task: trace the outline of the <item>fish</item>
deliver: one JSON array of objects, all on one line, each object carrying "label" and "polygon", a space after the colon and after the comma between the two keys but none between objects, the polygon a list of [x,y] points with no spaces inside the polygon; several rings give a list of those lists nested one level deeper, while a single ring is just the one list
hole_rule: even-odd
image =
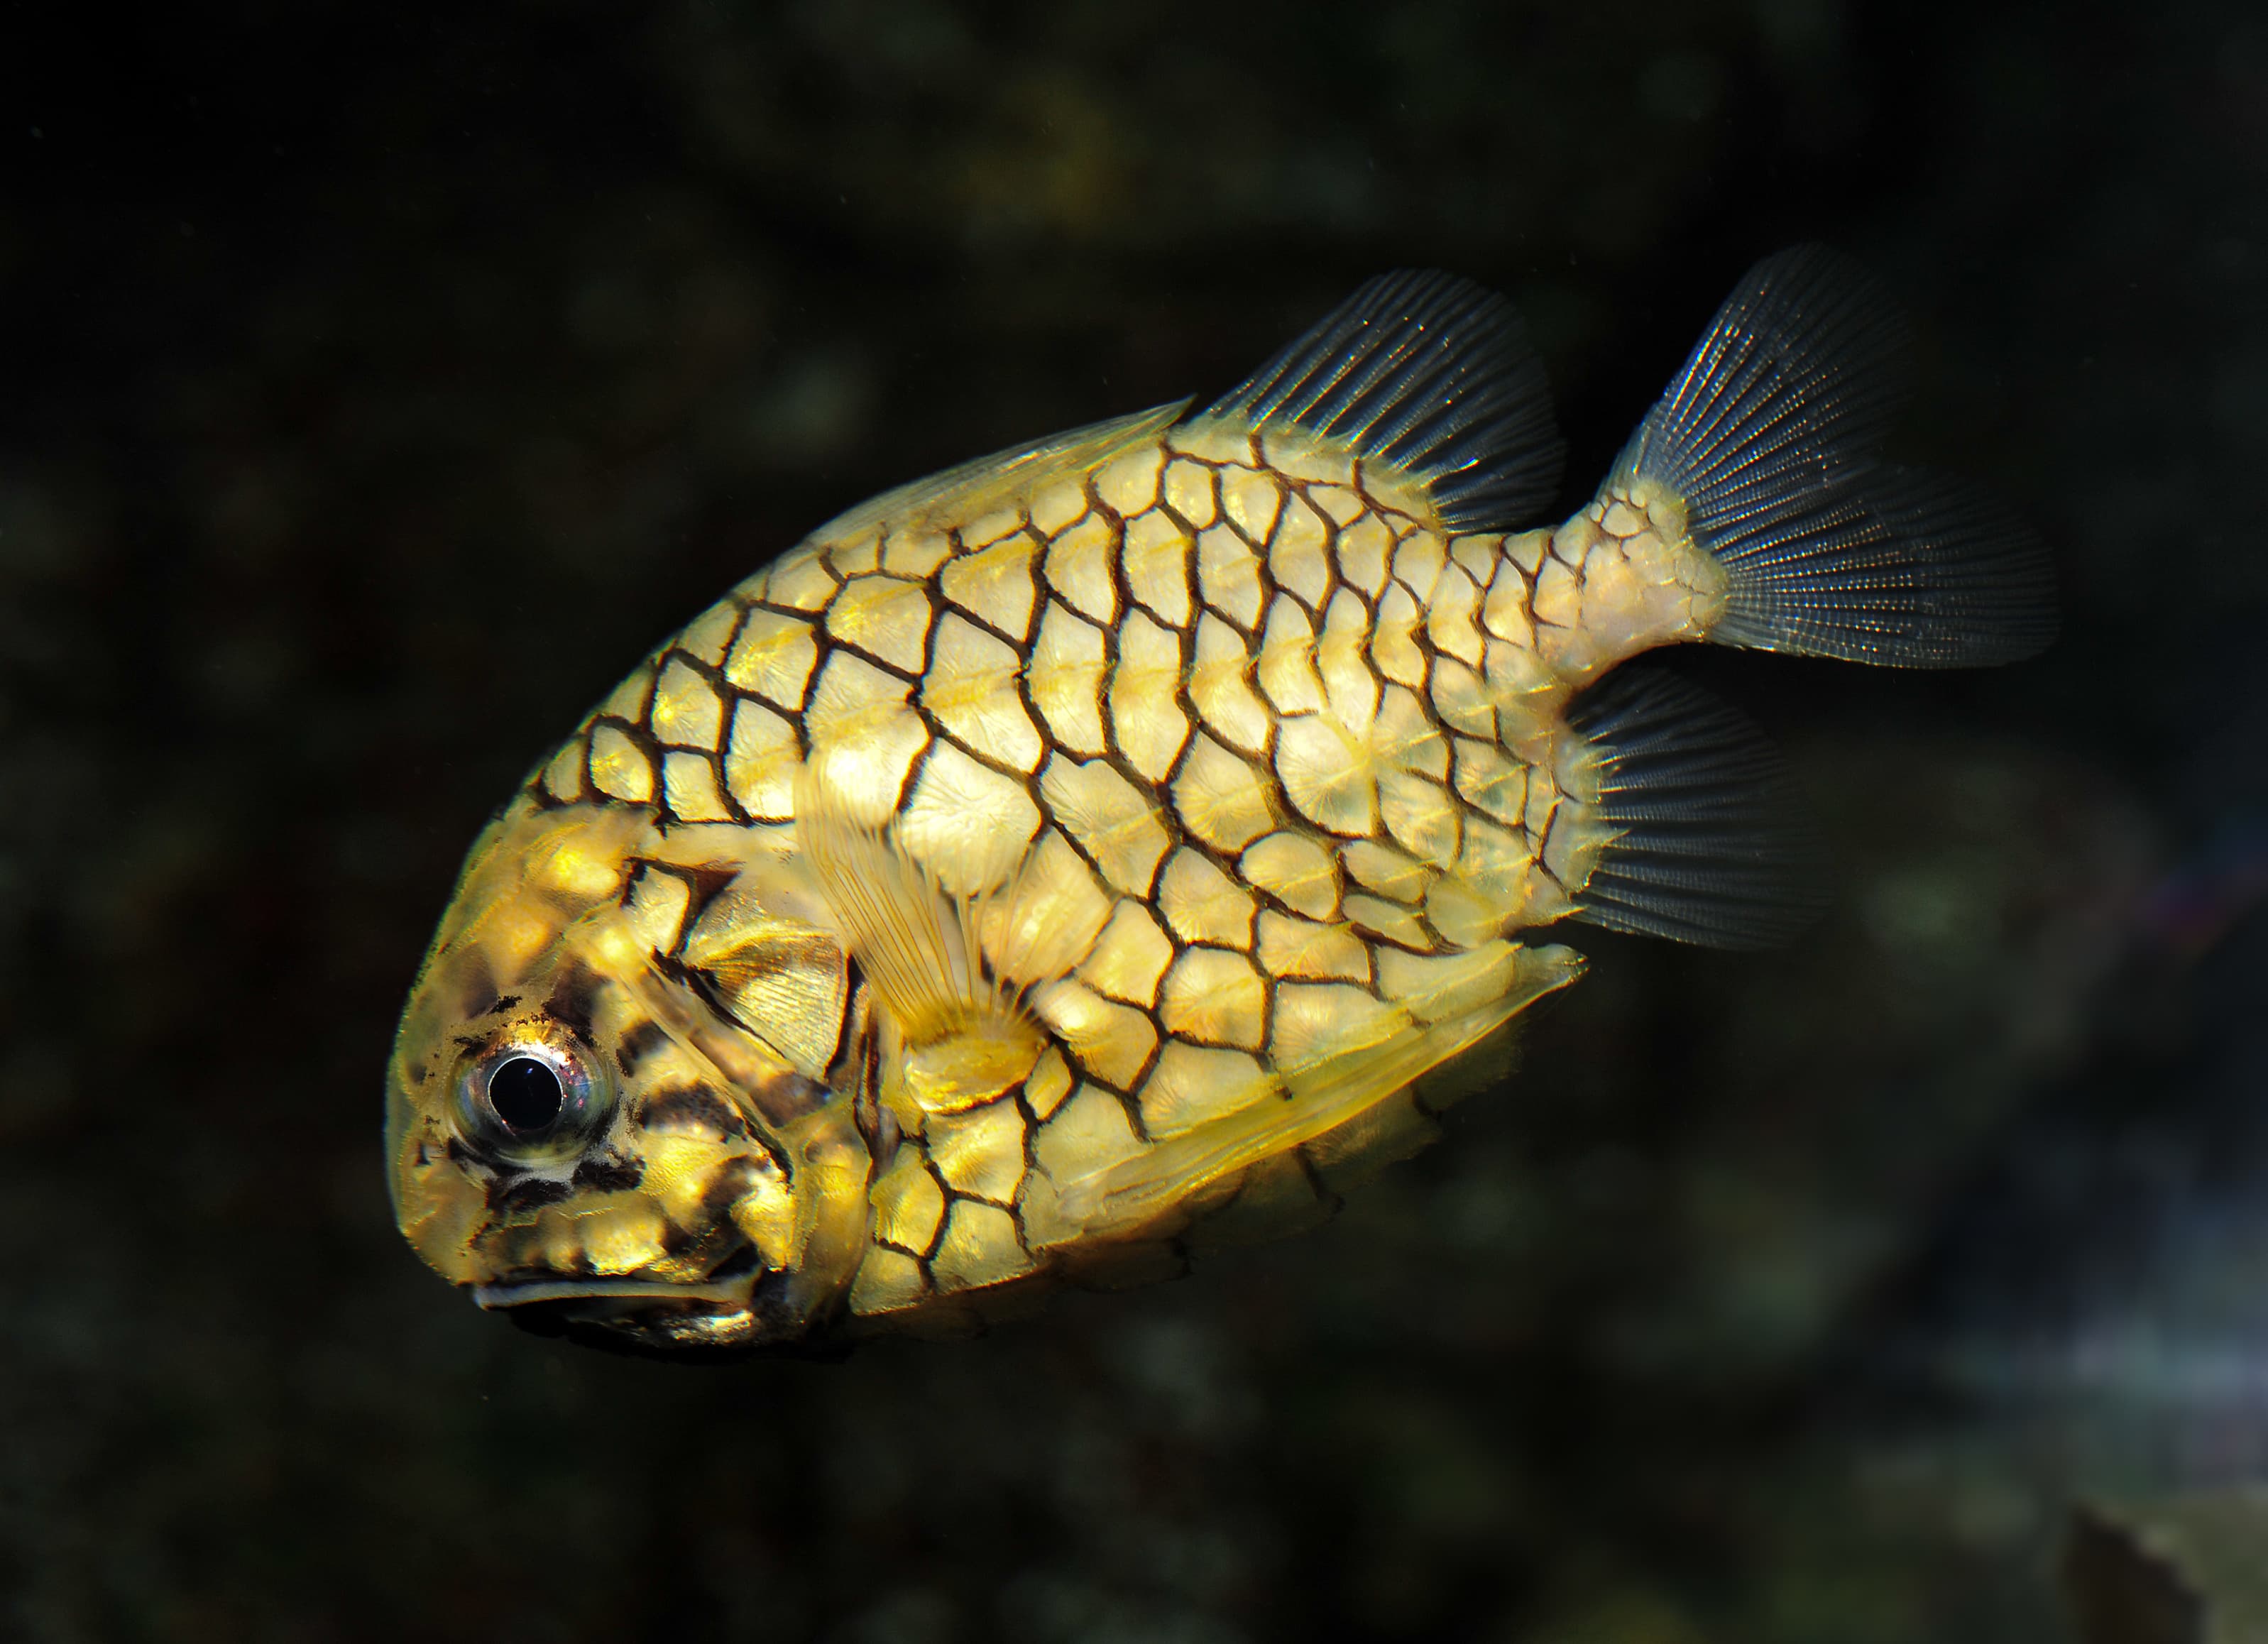
[{"label": "fish", "polygon": [[876,1334],[968,1335],[1064,1286],[1120,1288],[1178,1275],[1203,1253],[1318,1223],[1359,1181],[1432,1141],[1448,1102],[1502,1076],[1516,1018],[1583,974],[1584,957],[1550,934],[1570,921],[1738,951],[1787,940],[1816,911],[1815,852],[1772,750],[1746,718],[1638,653],[1694,641],[1911,667],[1993,665],[2042,649],[2056,628],[2052,570],[2037,534],[1977,486],[1880,456],[1906,394],[1900,312],[1857,262],[1800,246],[1749,271],[1585,505],[1548,526],[1565,457],[1541,364],[1508,301],[1455,275],[1410,270],[1376,277],[1214,403],[1174,402],[994,454],[882,495],[819,528],[652,652],[530,774],[475,841],[406,1004],[387,1073],[389,1191],[401,1233],[441,1278],[531,1330],[660,1357],[833,1352]]}]

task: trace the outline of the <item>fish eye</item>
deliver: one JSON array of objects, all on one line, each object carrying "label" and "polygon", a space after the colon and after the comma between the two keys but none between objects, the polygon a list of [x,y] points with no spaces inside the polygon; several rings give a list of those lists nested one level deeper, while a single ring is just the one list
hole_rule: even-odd
[{"label": "fish eye", "polygon": [[549,1043],[529,1042],[499,1044],[468,1066],[459,1093],[460,1115],[471,1136],[494,1150],[525,1160],[573,1149],[604,1110],[606,1094],[578,1055]]},{"label": "fish eye", "polygon": [[528,1056],[513,1056],[496,1066],[488,1075],[489,1104],[506,1129],[516,1135],[542,1132],[556,1121],[565,1102],[565,1094],[557,1073],[543,1062]]}]

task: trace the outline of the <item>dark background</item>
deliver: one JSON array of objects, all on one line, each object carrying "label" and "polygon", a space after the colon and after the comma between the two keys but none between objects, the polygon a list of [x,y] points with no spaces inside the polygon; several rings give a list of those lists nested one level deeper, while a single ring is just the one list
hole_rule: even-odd
[{"label": "dark background", "polygon": [[[2073,1498],[2214,1484],[2268,1469],[2267,779],[2262,475],[2268,418],[2268,19],[2245,0],[1879,5],[1820,0],[1383,3],[277,4],[0,8],[0,1633],[36,1640],[810,1638],[858,1644],[1440,1638],[1600,1644],[2054,1638],[2056,1546]],[[465,847],[491,805],[648,645],[828,515],[885,485],[997,446],[1232,381],[1359,278],[1390,265],[1443,263],[1515,295],[1560,386],[1578,501],[1747,263],[1804,237],[1858,252],[1917,312],[1925,370],[1904,454],[1989,477],[2052,542],[2067,589],[2065,636],[2043,660],[1986,675],[1907,675],[1721,652],[1683,662],[1786,744],[1842,864],[1835,911],[1792,952],[1725,958],[1594,936],[1594,975],[1527,1036],[1523,1070],[1323,1231],[1138,1295],[1080,1298],[973,1345],[884,1345],[843,1363],[696,1369],[615,1360],[515,1333],[424,1273],[391,1228],[379,1161],[380,1073],[394,1013]]]}]

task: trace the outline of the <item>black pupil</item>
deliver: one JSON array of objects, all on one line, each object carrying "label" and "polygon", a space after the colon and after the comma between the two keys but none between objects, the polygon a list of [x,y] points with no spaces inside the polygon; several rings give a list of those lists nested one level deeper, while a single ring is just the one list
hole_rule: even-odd
[{"label": "black pupil", "polygon": [[497,1116],[511,1132],[524,1132],[543,1129],[556,1120],[565,1099],[558,1073],[545,1063],[529,1057],[516,1057],[499,1065],[490,1074],[488,1084],[489,1101]]}]

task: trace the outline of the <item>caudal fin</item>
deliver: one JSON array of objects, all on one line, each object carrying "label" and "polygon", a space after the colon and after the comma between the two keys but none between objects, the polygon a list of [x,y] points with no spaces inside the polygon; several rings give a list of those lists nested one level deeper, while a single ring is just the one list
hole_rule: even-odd
[{"label": "caudal fin", "polygon": [[1691,535],[1728,573],[1727,609],[1708,636],[1719,643],[1905,667],[1962,667],[2012,661],[2042,650],[2056,631],[2054,583],[2044,549],[2013,514],[1964,482],[1879,461],[1878,446],[1905,398],[1906,328],[1896,307],[1856,263],[1822,247],[1804,246],[1764,259],[1745,277],[1618,459],[1609,490],[1665,490],[1683,501]]}]

